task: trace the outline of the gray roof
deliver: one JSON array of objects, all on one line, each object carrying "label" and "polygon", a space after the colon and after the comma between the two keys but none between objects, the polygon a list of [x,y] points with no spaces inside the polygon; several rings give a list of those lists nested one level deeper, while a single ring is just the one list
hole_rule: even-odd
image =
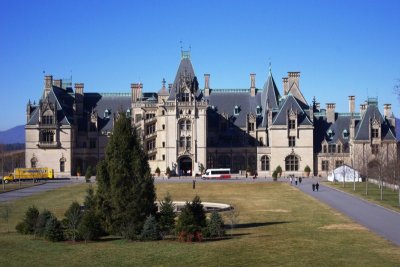
[{"label": "gray roof", "polygon": [[292,110],[298,114],[297,121],[298,119],[298,125],[310,125],[312,126],[313,124],[308,117],[307,113],[304,110],[300,105],[298,101],[294,96],[289,93],[288,95],[283,98],[283,102],[281,103],[279,112],[277,114],[274,118],[272,124],[275,125],[287,125],[287,115],[290,110]]},{"label": "gray roof", "polygon": [[181,78],[189,76],[192,80],[195,76],[195,75],[193,67],[189,58],[182,58],[173,84],[168,100],[175,100],[176,96],[176,90],[178,90],[181,84]]},{"label": "gray roof", "polygon": [[[231,90],[223,89],[225,90],[213,90],[211,94],[207,97],[204,97],[207,99],[210,106],[214,106],[217,113],[221,114],[226,113],[231,118],[234,125],[241,128],[246,127],[246,116],[251,113],[256,114],[256,110],[257,106],[261,106],[261,93],[257,92],[256,96],[251,96],[248,90],[232,90],[229,92],[227,92]],[[239,106],[239,115],[234,115],[234,110],[235,106]],[[260,118],[259,124],[261,121],[261,116]]]},{"label": "gray roof", "polygon": [[355,140],[366,141],[370,139],[370,124],[374,119],[378,120],[381,124],[381,136],[382,140],[396,140],[395,134],[394,134],[392,130],[388,124],[383,118],[378,108],[375,104],[369,104],[362,117],[361,121],[356,129]]},{"label": "gray roof", "polygon": [[275,109],[279,107],[279,103],[280,95],[273,78],[271,71],[270,70],[268,78],[263,87],[263,89],[261,97],[261,101],[263,113],[264,114],[262,123],[262,127],[266,127],[267,125],[267,109]]}]

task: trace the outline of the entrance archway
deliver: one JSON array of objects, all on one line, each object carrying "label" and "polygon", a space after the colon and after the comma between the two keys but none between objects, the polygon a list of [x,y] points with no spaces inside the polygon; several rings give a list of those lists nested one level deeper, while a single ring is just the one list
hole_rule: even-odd
[{"label": "entrance archway", "polygon": [[180,175],[191,175],[192,173],[192,159],[189,157],[182,157],[179,161],[179,169]]}]

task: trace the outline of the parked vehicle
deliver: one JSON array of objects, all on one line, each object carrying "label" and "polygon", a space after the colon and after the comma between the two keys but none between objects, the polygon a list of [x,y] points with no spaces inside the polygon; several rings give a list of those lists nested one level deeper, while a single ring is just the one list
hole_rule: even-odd
[{"label": "parked vehicle", "polygon": [[4,183],[6,183],[18,180],[27,180],[31,179],[36,180],[49,179],[53,179],[54,177],[54,170],[50,168],[17,168],[13,171],[15,172],[3,177]]},{"label": "parked vehicle", "polygon": [[202,179],[227,179],[231,178],[230,168],[220,168],[218,169],[207,169],[204,175],[202,175]]}]

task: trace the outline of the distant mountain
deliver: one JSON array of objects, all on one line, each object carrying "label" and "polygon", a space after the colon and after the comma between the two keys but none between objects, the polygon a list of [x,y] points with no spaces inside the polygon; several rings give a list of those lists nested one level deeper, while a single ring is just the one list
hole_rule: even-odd
[{"label": "distant mountain", "polygon": [[25,134],[24,125],[20,125],[4,131],[0,131],[0,143],[3,144],[8,144],[25,143]]}]

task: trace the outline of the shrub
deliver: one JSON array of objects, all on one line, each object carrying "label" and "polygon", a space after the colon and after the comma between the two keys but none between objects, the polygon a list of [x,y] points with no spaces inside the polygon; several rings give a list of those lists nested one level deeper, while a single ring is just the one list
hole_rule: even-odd
[{"label": "shrub", "polygon": [[91,176],[93,175],[93,171],[91,166],[89,165],[86,170],[85,177],[86,182],[90,182]]},{"label": "shrub", "polygon": [[202,236],[201,232],[202,228],[206,226],[206,219],[202,204],[200,198],[196,195],[191,203],[187,202],[185,206],[182,210],[180,215],[178,218],[176,229],[178,234],[178,239],[181,241],[191,242],[192,241],[202,241]]},{"label": "shrub", "polygon": [[280,165],[278,165],[276,169],[277,174],[280,175],[282,174],[282,169]]},{"label": "shrub", "polygon": [[55,216],[51,216],[49,220],[47,220],[44,236],[47,240],[54,242],[60,241],[64,240],[63,230],[62,226],[60,222]]},{"label": "shrub", "polygon": [[85,240],[85,242],[93,240],[97,240],[102,234],[103,232],[100,221],[99,217],[95,214],[95,212],[91,210],[86,210],[83,214],[78,227],[78,232],[81,237]]},{"label": "shrub", "polygon": [[152,241],[160,239],[160,235],[158,225],[156,220],[154,216],[153,215],[149,215],[146,219],[140,237],[141,240],[150,240]]},{"label": "shrub", "polygon": [[78,228],[80,220],[82,216],[81,208],[78,202],[73,202],[65,213],[65,218],[63,222],[65,227],[65,235],[68,240],[75,241],[79,239],[79,233]]},{"label": "shrub", "polygon": [[277,177],[278,175],[276,170],[274,170],[272,174],[273,180],[276,181],[277,181]]},{"label": "shrub", "polygon": [[217,211],[213,211],[211,214],[210,218],[207,222],[207,227],[205,232],[206,232],[205,236],[210,237],[221,237],[225,235],[224,226],[224,222],[222,218],[218,212]]},{"label": "shrub", "polygon": [[34,234],[35,232],[36,224],[39,216],[39,212],[37,208],[34,206],[30,206],[32,207],[29,207],[25,214],[23,221],[17,224],[16,229],[19,233],[24,234]]},{"label": "shrub", "polygon": [[47,210],[44,210],[39,214],[35,229],[35,234],[39,236],[44,237],[45,235],[47,222],[52,218],[50,217],[54,217],[54,216],[51,212]]},{"label": "shrub", "polygon": [[167,193],[167,194],[163,201],[160,202],[159,222],[159,226],[161,234],[163,235],[167,235],[172,233],[175,227],[175,219],[176,215],[174,211],[174,205],[171,197],[169,193]]},{"label": "shrub", "polygon": [[171,170],[168,166],[166,169],[166,175],[169,176],[171,174]]},{"label": "shrub", "polygon": [[157,167],[155,171],[155,173],[159,176],[161,172],[159,167]]},{"label": "shrub", "polygon": [[309,166],[307,164],[304,169],[304,172],[309,173],[311,172],[311,170]]}]

